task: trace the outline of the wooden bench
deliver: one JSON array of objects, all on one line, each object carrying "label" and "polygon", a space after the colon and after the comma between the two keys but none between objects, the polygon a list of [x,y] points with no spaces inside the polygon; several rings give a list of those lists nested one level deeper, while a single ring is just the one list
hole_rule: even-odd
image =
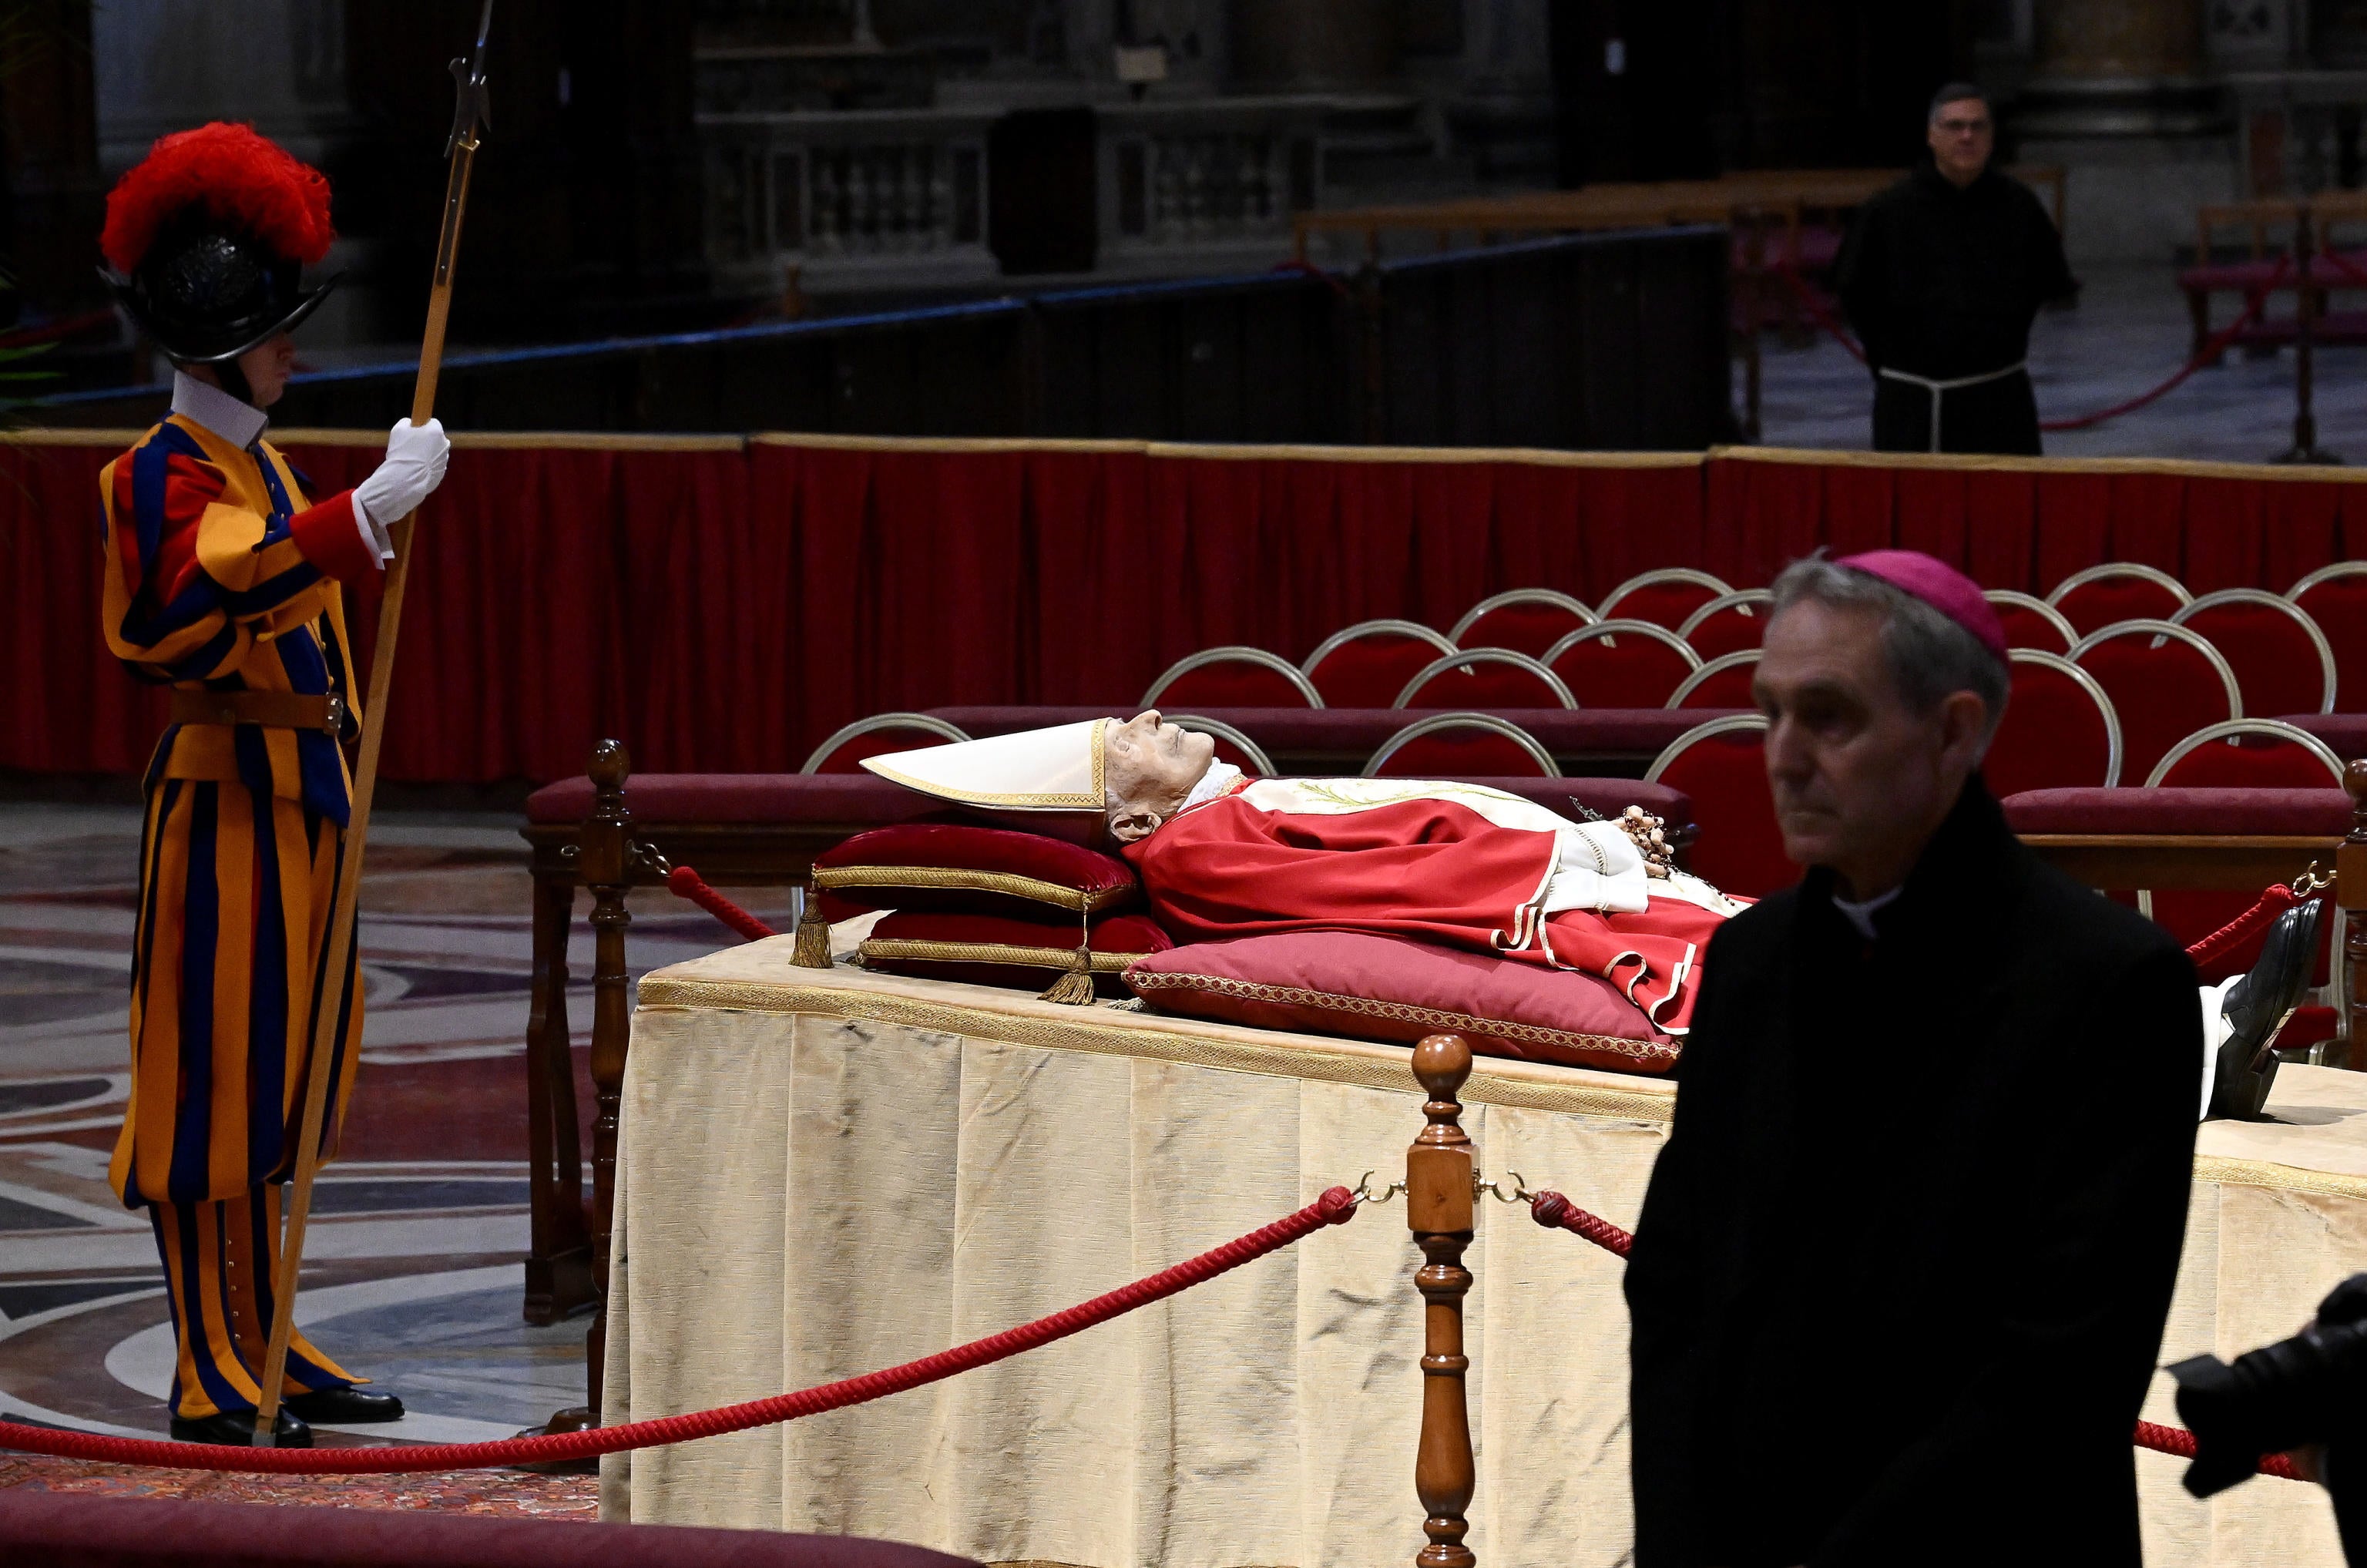
[{"label": "wooden bench", "polygon": [[[2337,291],[2367,290],[2367,246],[2337,251],[2340,260],[2313,253],[2306,290],[2289,269],[2280,278],[2280,267],[2293,251],[2297,233],[2305,221],[2312,227],[2314,253],[2333,245],[2336,226],[2367,222],[2367,192],[2327,192],[2312,198],[2275,198],[2200,206],[2195,264],[2180,270],[2178,280],[2189,306],[2191,332],[2191,355],[2202,356],[2212,335],[2212,298],[2229,292],[2247,300],[2261,291],[2297,293],[2294,316],[2258,320],[2235,337],[2236,344],[2271,349],[2294,340],[2302,312],[2307,312],[2316,342],[2367,343],[2367,312],[2328,312],[2327,296]],[[2218,231],[2239,227],[2248,235],[2248,255],[2235,261],[2216,261]]]}]

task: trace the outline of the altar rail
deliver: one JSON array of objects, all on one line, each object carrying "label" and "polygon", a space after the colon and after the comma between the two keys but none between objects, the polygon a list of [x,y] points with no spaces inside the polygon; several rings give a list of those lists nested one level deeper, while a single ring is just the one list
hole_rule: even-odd
[{"label": "altar rail", "polygon": [[[2316,566],[2367,556],[2367,477],[2351,472],[2143,461],[1902,458],[1738,449],[1666,454],[753,437],[460,436],[445,487],[424,507],[406,643],[390,716],[384,778],[465,785],[570,777],[600,737],[617,735],[651,772],[788,772],[840,725],[878,712],[964,705],[1130,704],[1177,658],[1239,642],[1302,660],[1323,636],[1365,618],[1399,617],[1446,629],[1480,599],[1509,587],[1553,587],[1592,603],[1637,571],[1687,564],[1754,586],[1811,548],[1920,547],[1958,563],[1987,585],[2042,593],[2074,571],[2107,560],[2158,565],[2198,593],[2237,585],[2283,591]],[[143,767],[162,728],[162,695],[133,681],[104,651],[96,532],[96,475],[130,432],[18,432],[0,441],[0,640],[17,698],[0,722],[0,770],[130,776]],[[379,460],[382,433],[291,431],[279,439],[321,493],[353,484]],[[376,584],[357,595],[363,641],[375,622]]]}]

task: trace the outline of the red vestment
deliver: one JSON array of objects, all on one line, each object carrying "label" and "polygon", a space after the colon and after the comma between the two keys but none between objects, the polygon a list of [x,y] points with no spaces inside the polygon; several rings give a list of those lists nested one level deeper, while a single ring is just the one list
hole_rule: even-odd
[{"label": "red vestment", "polygon": [[1652,895],[1642,913],[1562,910],[1546,917],[1533,937],[1523,933],[1523,906],[1533,905],[1556,862],[1553,834],[1500,825],[1452,799],[1423,798],[1340,812],[1301,813],[1263,810],[1235,793],[1187,810],[1123,852],[1142,880],[1155,918],[1181,941],[1327,928],[1379,931],[1601,975],[1616,983],[1662,1028],[1680,1035],[1689,1027],[1699,957],[1725,916],[1685,899]]}]

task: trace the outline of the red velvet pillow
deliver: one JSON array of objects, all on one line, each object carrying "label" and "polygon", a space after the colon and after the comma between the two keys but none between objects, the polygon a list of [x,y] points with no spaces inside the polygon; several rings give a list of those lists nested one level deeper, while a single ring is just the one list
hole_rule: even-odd
[{"label": "red velvet pillow", "polygon": [[873,909],[922,910],[991,915],[1036,920],[1057,919],[1057,912],[1097,915],[1133,905],[1140,897],[1133,869],[1114,857],[1040,834],[959,824],[907,823],[860,833],[815,859],[815,880],[822,893],[822,912],[833,923]]},{"label": "red velvet pillow", "polygon": [[1121,976],[1128,964],[1172,948],[1172,938],[1147,915],[1125,913],[1093,919],[1089,936],[1080,921],[939,911],[898,911],[880,918],[860,947],[864,967],[877,971],[1042,992],[1070,969],[1082,937],[1090,944],[1096,991],[1119,997],[1127,994]]},{"label": "red velvet pillow", "polygon": [[1613,983],[1593,975],[1544,967],[1376,933],[1314,930],[1184,945],[1142,960],[1127,970],[1124,979],[1135,993],[1158,1008],[1195,1017],[1409,1044],[1436,1031],[1457,1031],[1481,1054],[1645,1074],[1666,1074],[1677,1062],[1682,1044],[1657,1028]]}]

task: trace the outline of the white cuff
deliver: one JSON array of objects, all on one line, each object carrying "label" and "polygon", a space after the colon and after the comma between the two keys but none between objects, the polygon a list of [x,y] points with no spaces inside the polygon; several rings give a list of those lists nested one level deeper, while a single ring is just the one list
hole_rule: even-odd
[{"label": "white cuff", "polygon": [[381,568],[393,558],[391,538],[386,529],[372,517],[357,489],[352,497],[352,510],[365,546],[373,552]]}]

